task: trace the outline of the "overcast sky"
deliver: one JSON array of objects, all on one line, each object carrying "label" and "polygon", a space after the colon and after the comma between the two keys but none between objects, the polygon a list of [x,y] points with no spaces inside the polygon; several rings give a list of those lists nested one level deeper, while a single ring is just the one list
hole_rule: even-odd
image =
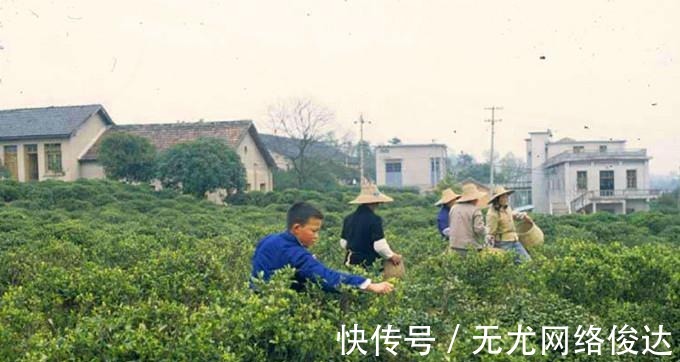
[{"label": "overcast sky", "polygon": [[680,156],[680,1],[575,1],[372,1],[346,0],[306,1],[93,1],[60,1],[0,0],[0,109],[40,106],[102,103],[117,124],[209,120],[253,119],[260,130],[266,130],[267,106],[290,97],[308,97],[336,111],[338,129],[359,132],[352,123],[361,114],[373,123],[365,129],[367,140],[382,144],[395,135],[407,143],[438,142],[448,144],[452,152],[466,151],[480,159],[489,146],[488,106],[500,106],[496,150],[524,156],[524,140],[530,131],[553,129],[555,140],[565,136],[578,139],[627,139],[630,148],[648,148],[654,175],[678,171]]}]

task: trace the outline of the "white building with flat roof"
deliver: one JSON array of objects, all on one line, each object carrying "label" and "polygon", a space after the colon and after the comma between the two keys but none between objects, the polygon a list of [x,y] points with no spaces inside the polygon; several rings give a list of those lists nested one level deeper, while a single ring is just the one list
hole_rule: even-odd
[{"label": "white building with flat roof", "polygon": [[375,151],[376,157],[376,181],[378,186],[403,187],[417,187],[422,191],[433,190],[447,173],[447,147],[442,144],[404,144],[377,146]]},{"label": "white building with flat roof", "polygon": [[566,137],[553,143],[551,131],[530,132],[530,137],[526,139],[527,166],[531,171],[531,195],[534,211],[543,213],[562,214],[579,212],[588,213],[599,211],[607,211],[620,214],[648,210],[650,200],[658,195],[657,190],[650,190],[649,163],[650,158],[644,149],[627,149],[625,140],[591,141],[577,141]]}]

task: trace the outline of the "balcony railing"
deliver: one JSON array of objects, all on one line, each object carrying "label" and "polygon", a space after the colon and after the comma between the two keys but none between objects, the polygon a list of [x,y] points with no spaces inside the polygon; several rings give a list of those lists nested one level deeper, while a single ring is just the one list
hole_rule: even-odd
[{"label": "balcony railing", "polygon": [[632,159],[647,159],[648,157],[645,149],[627,149],[623,150],[612,150],[599,152],[587,151],[578,152],[568,151],[564,151],[547,159],[544,165],[548,167],[562,162],[571,161],[600,160],[613,159],[611,160]]},{"label": "balcony railing", "polygon": [[617,190],[591,190],[583,193],[574,199],[571,203],[571,211],[577,211],[589,204],[593,202],[608,200],[620,200],[646,198],[655,198],[660,195],[661,191],[656,189],[621,189]]}]

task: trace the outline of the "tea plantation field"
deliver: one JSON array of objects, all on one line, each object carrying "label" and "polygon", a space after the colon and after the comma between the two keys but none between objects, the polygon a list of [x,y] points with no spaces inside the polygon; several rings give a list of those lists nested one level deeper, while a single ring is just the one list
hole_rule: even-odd
[{"label": "tea plantation field", "polygon": [[[464,259],[444,252],[446,244],[436,233],[434,197],[386,190],[396,201],[379,209],[390,245],[405,257],[408,272],[393,294],[381,297],[351,289],[333,295],[314,288],[303,294],[288,289],[289,271],[280,274],[257,295],[248,288],[250,261],[256,241],[269,233],[283,231],[285,210],[294,200],[307,200],[323,209],[326,216],[319,243],[312,248],[318,259],[335,268],[344,269],[338,241],[342,218],[354,209],[346,203],[356,195],[354,190],[324,194],[294,190],[265,194],[257,192],[232,199],[230,206],[219,206],[184,195],[108,181],[50,182],[23,184],[0,181],[0,361],[187,361],[266,361],[388,360],[513,361],[537,360],[603,361],[678,360],[680,353],[680,215],[651,212],[622,216],[599,214],[587,216],[533,217],[546,233],[546,246],[532,251],[534,260],[516,267],[508,255],[477,255]],[[364,356],[356,350],[344,357],[337,336],[343,325],[348,329],[356,325],[365,331]],[[601,357],[576,352],[577,328],[600,327]],[[378,357],[371,337],[377,326],[389,325],[402,331],[394,356],[381,346]],[[611,356],[610,332],[614,326],[634,328],[633,353]],[[568,326],[568,350],[542,352],[544,326]],[[646,337],[662,326],[673,354],[667,358],[644,353]],[[433,339],[428,355],[407,341],[410,326],[429,326]],[[484,334],[476,326],[499,326],[488,333],[503,337],[493,341],[493,349],[502,348],[501,354],[475,353],[482,341],[473,337]],[[527,338],[526,350],[535,349],[534,356],[523,356],[521,345],[510,355],[519,323],[537,334]],[[380,281],[378,271],[357,271]],[[450,337],[457,331],[457,337],[449,354]],[[655,350],[668,351],[661,342]]]}]

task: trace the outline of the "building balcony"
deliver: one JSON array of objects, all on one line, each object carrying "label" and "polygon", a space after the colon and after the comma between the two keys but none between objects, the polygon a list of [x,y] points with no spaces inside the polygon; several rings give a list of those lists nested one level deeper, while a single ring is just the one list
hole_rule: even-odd
[{"label": "building balcony", "polygon": [[584,209],[588,205],[596,203],[623,202],[627,200],[648,200],[657,198],[661,192],[660,190],[652,189],[620,189],[618,190],[592,190],[583,192],[580,196],[576,197],[571,203],[571,208],[572,212],[577,212]]},{"label": "building balcony", "polygon": [[544,165],[547,168],[552,167],[565,162],[586,161],[608,161],[631,160],[647,160],[651,158],[647,154],[646,149],[627,149],[622,151],[610,150],[612,151],[592,152],[581,152],[565,151],[547,159]]}]

